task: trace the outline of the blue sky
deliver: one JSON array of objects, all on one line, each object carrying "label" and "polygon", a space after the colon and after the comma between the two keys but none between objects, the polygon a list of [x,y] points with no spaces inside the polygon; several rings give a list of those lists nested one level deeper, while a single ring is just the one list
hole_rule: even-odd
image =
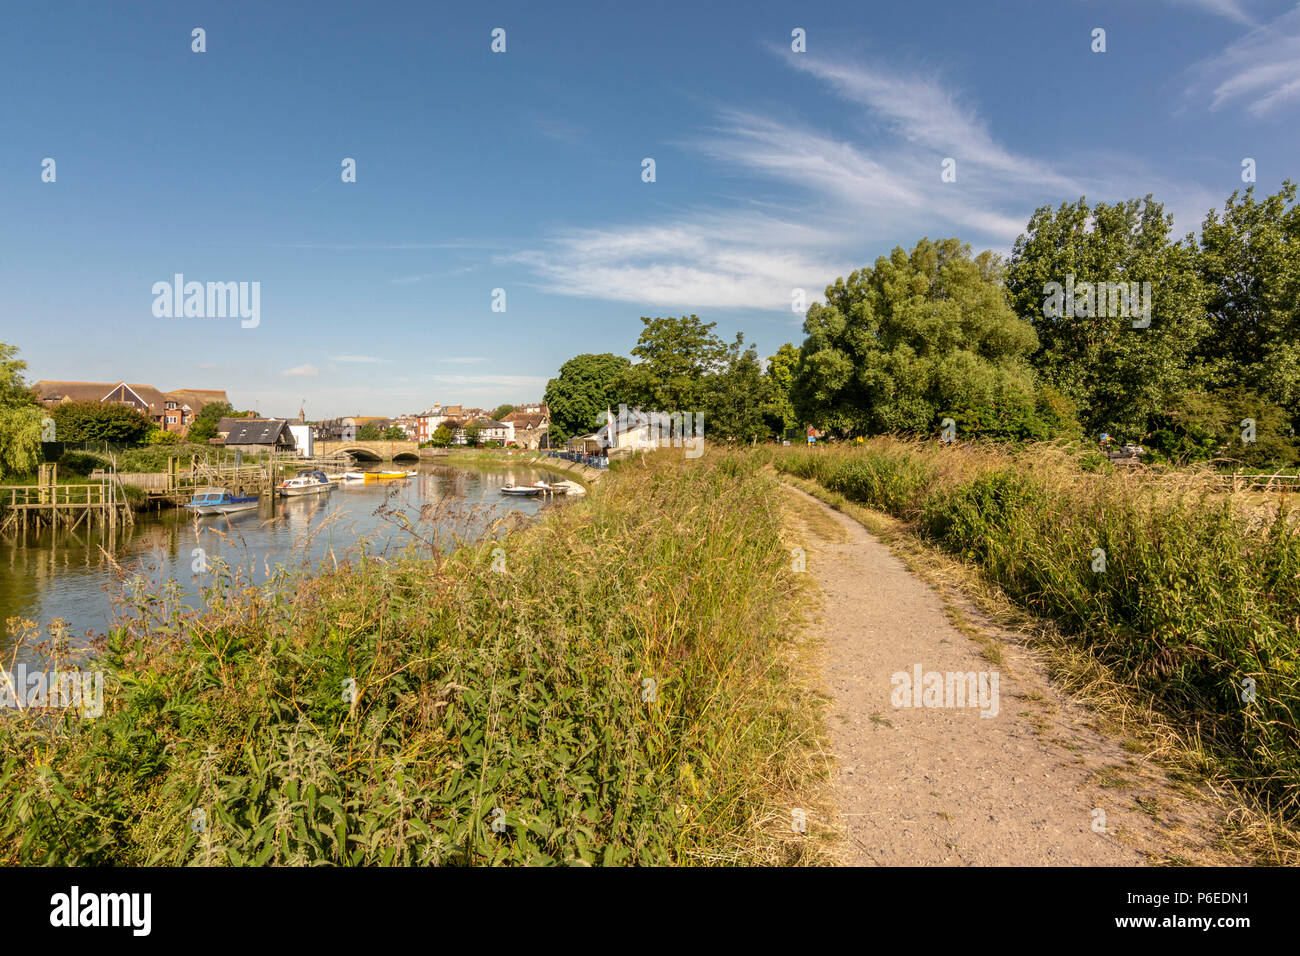
[{"label": "blue sky", "polygon": [[[766,355],[802,337],[790,290],[802,286],[814,300],[829,281],[921,237],[959,236],[976,247],[1007,251],[1036,205],[1156,194],[1186,233],[1239,187],[1243,157],[1256,159],[1260,192],[1296,177],[1300,127],[1300,6],[1290,0],[1122,0],[1118,2],[760,3],[729,4],[63,3],[8,5],[0,33],[0,340],[20,346],[30,379],[127,380],[168,388],[226,388],[237,406],[312,417],[417,411],[436,401],[482,406],[539,397],[561,362],[582,351],[629,352],[644,316],[699,313],[729,339],[739,330]],[[187,281],[261,282],[258,327],[242,329],[237,318],[154,318],[152,285],[182,272]],[[341,182],[343,158],[357,160],[357,182]],[[491,30],[506,29],[506,53],[491,52]],[[792,29],[806,30],[807,53],[791,52]],[[957,182],[940,182],[944,158],[956,159]],[[191,52],[193,28],[206,30],[206,53]],[[1106,53],[1090,51],[1095,27],[1106,29]],[[40,181],[45,157],[56,160],[56,182]],[[494,288],[506,289],[506,312],[491,311]],[[642,182],[643,158],[655,159],[656,182]]]}]

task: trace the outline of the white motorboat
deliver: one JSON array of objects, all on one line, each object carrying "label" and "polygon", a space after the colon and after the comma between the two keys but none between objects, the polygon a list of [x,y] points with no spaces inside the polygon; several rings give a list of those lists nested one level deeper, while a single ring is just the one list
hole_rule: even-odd
[{"label": "white motorboat", "polygon": [[305,470],[300,472],[298,476],[281,482],[279,488],[281,496],[297,496],[327,492],[337,486],[337,482],[331,480],[320,470]]}]

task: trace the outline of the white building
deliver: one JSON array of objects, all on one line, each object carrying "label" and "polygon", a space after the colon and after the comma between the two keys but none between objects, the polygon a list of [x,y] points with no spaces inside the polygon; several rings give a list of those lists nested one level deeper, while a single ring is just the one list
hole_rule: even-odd
[{"label": "white building", "polygon": [[296,446],[298,456],[304,458],[314,458],[314,426],[304,423],[289,423],[289,430]]}]

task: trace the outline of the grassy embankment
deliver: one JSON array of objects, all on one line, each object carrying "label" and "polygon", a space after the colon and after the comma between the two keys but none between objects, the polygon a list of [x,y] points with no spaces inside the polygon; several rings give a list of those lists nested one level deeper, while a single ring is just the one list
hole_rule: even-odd
[{"label": "grassy embankment", "polygon": [[1285,819],[1300,820],[1300,542],[1284,504],[1267,512],[1244,507],[1210,478],[1185,476],[1157,481],[1127,474],[1084,472],[1066,454],[1047,448],[1013,451],[878,439],[858,448],[778,451],[773,461],[780,470],[899,519],[923,539],[975,565],[1015,603],[1056,623],[1059,631],[1180,726],[1186,745],[1203,750],[1227,779],[1255,795]]},{"label": "grassy embankment", "polygon": [[54,864],[249,864],[712,863],[803,862],[821,858],[814,813],[806,837],[792,832],[790,809],[805,803],[821,778],[819,698],[795,676],[802,666],[791,639],[798,584],[790,568],[772,481],[751,458],[717,453],[691,463],[662,458],[617,469],[585,500],[546,515],[530,528],[442,555],[414,551],[389,561],[363,560],[259,589],[232,586],[220,571],[212,588],[216,608],[198,619],[162,614],[157,594],[140,603],[150,621],[111,634],[95,665],[105,673],[105,714],[97,719],[17,717],[0,721],[0,861]]}]

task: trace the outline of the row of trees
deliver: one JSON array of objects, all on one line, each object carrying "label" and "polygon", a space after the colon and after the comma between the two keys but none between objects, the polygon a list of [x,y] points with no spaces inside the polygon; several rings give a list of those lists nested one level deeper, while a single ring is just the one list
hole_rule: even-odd
[{"label": "row of trees", "polygon": [[[1226,454],[1256,464],[1296,462],[1300,418],[1300,215],[1295,184],[1288,181],[1278,193],[1257,200],[1252,189],[1230,196],[1222,212],[1210,210],[1199,236],[1173,237],[1172,219],[1151,196],[1114,203],[1069,202],[1036,210],[1006,261],[988,251],[975,256],[959,239],[921,240],[910,251],[900,248],[827,287],[824,303],[808,308],[802,345],[785,344],[763,365],[739,335],[729,346],[696,316],[647,319],[630,359],[608,353],[579,355],[565,363],[546,390],[556,440],[597,428],[605,410],[621,403],[668,411],[703,411],[712,440],[750,442],[813,426],[843,436],[889,433],[932,434],[951,416],[962,436],[1020,440],[1082,435],[1143,442],[1159,456],[1186,461]],[[1242,442],[1246,421],[1253,423],[1254,441]]]},{"label": "row of trees", "polygon": [[785,369],[787,379],[798,352],[789,344],[770,361],[767,375],[753,345],[746,347],[741,333],[730,345],[714,333],[716,323],[705,323],[695,314],[679,317],[657,318],[642,317],[643,329],[631,353],[638,361],[609,353],[582,354],[562,364],[557,377],[549,381],[544,398],[550,410],[550,437],[555,444],[598,427],[607,410],[615,411],[619,404],[646,409],[704,413],[707,433],[731,441],[747,443],[780,434],[796,424],[789,408],[788,394],[776,386],[775,370]]}]

